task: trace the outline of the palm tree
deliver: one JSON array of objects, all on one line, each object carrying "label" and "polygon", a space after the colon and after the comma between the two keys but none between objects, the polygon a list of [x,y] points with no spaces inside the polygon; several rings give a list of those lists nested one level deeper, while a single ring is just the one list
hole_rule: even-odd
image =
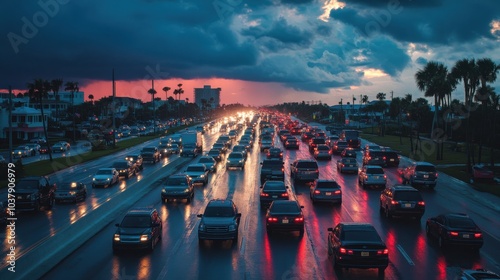
[{"label": "palm tree", "polygon": [[39,79],[35,79],[33,83],[27,83],[28,93],[30,99],[36,102],[37,100],[40,104],[40,107],[42,120],[42,124],[45,138],[47,143],[48,148],[48,152],[50,161],[52,161],[52,154],[50,150],[49,140],[45,120],[43,100],[48,97],[48,92],[52,90],[50,81]]},{"label": "palm tree", "polygon": [[180,101],[181,97],[181,96],[184,92],[184,90],[182,88],[182,84],[178,84],[178,89],[175,89],[174,91],[174,95],[176,95],[178,100]]},{"label": "palm tree", "polygon": [[377,93],[376,98],[377,99],[380,101],[384,101],[386,98],[386,94],[381,92],[379,93]]},{"label": "palm tree", "polygon": [[93,103],[94,97],[91,93],[88,97],[90,100],[92,104],[93,106]]},{"label": "palm tree", "polygon": [[165,87],[162,88],[162,89],[165,93],[166,94],[165,99],[166,97],[165,101],[166,115],[166,120],[168,120],[168,103],[167,105],[168,99],[168,92],[171,88],[167,86]]},{"label": "palm tree", "polygon": [[75,144],[76,140],[76,123],[75,116],[76,112],[75,111],[75,107],[74,102],[75,92],[78,92],[79,90],[78,82],[67,82],[65,85],[65,90],[71,92],[72,113],[73,125],[73,141]]},{"label": "palm tree", "polygon": [[156,125],[155,108],[155,102],[154,95],[157,93],[155,89],[153,88],[152,88],[148,90],[148,93],[152,95],[152,99],[153,113],[153,129],[155,135],[156,133]]},{"label": "palm tree", "polygon": [[451,72],[454,79],[456,83],[462,80],[464,87],[464,103],[467,110],[469,114],[467,117],[466,130],[466,143],[467,165],[467,169],[470,174],[472,171],[471,164],[474,160],[474,158],[471,162],[471,153],[472,137],[470,119],[471,118],[470,113],[472,110],[472,102],[477,88],[479,84],[479,73],[474,59],[469,60],[467,59],[463,59],[456,62]]},{"label": "palm tree", "polygon": [[56,102],[56,122],[58,121],[59,111],[59,105],[60,107],[59,100],[60,100],[59,91],[61,87],[63,84],[63,80],[61,79],[53,79],[51,82],[51,88],[53,92]]}]

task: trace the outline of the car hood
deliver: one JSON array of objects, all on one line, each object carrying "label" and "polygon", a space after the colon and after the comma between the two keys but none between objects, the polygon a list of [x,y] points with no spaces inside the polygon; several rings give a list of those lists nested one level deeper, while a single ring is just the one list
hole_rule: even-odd
[{"label": "car hood", "polygon": [[206,225],[229,225],[233,223],[234,219],[233,217],[203,217],[202,222]]},{"label": "car hood", "polygon": [[111,179],[114,176],[110,175],[95,175],[93,178],[97,180]]},{"label": "car hood", "polygon": [[204,172],[186,172],[185,174],[191,177],[198,177],[205,174]]},{"label": "car hood", "polygon": [[163,189],[167,192],[182,192],[186,190],[187,188],[188,190],[188,186],[169,186],[167,187],[163,187]]},{"label": "car hood", "polygon": [[149,233],[149,228],[119,228],[118,230],[117,228],[117,233],[118,233],[122,235],[138,235],[145,234]]}]

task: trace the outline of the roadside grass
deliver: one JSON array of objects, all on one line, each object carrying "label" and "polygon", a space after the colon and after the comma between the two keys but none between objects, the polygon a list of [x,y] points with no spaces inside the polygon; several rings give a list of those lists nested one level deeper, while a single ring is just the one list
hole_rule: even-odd
[{"label": "roadside grass", "polygon": [[[465,151],[455,151],[450,148],[450,144],[446,143],[444,145],[444,160],[436,160],[437,144],[432,141],[421,139],[421,148],[417,152],[411,153],[410,144],[410,139],[407,137],[402,137],[402,145],[399,136],[389,135],[381,136],[364,132],[360,136],[366,140],[382,146],[387,146],[400,152],[404,156],[408,157],[416,161],[425,161],[436,165],[439,170],[466,183],[470,184],[475,189],[479,191],[491,193],[500,197],[500,185],[493,182],[476,181],[471,184],[470,181],[470,174],[467,173],[465,166],[454,166],[440,167],[440,165],[451,164],[466,164],[467,160],[467,156]],[[489,149],[483,152],[483,162],[488,163],[493,155],[489,154]],[[500,174],[500,168],[496,167],[495,170],[495,174]],[[413,145],[415,148],[416,139],[413,139]],[[478,150],[476,145],[475,150]]]},{"label": "roadside grass", "polygon": [[[17,174],[16,178],[18,179],[23,177],[32,176],[41,176],[48,175],[63,169],[86,162],[121,151],[123,150],[162,136],[170,135],[186,128],[188,126],[179,126],[168,130],[168,133],[160,135],[145,136],[123,140],[116,143],[116,147],[104,150],[94,151],[89,150],[89,152],[69,157],[54,158],[52,162],[49,160],[43,160],[24,165],[22,169],[22,174]],[[0,180],[0,188],[7,188],[7,180]]]}]

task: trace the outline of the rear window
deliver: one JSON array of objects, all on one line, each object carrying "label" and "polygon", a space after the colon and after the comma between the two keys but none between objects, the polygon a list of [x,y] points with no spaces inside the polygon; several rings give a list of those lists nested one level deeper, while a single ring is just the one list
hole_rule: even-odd
[{"label": "rear window", "polygon": [[314,144],[325,144],[325,142],[326,144],[325,139],[321,138],[314,138],[313,141]]},{"label": "rear window", "polygon": [[348,143],[345,141],[337,141],[336,145],[337,144],[339,146],[348,146]]},{"label": "rear window", "polygon": [[422,198],[419,192],[417,191],[397,191],[396,193],[395,191],[394,198],[395,200],[410,201],[422,201]]},{"label": "rear window", "polygon": [[320,150],[326,150],[327,151],[331,149],[327,146],[318,146],[317,149]]},{"label": "rear window", "polygon": [[476,227],[473,221],[467,218],[466,218],[450,217],[452,218],[448,218],[449,222],[449,226],[455,228],[476,228]]},{"label": "rear window", "polygon": [[280,203],[281,204],[273,204],[271,208],[270,209],[271,212],[275,212],[290,213],[300,212],[300,209],[296,203],[288,203],[284,204]]},{"label": "rear window", "polygon": [[356,159],[352,158],[345,158],[341,160],[344,162],[342,163],[349,164],[356,164]]},{"label": "rear window", "polygon": [[281,167],[283,166],[283,162],[279,160],[271,160],[267,161],[263,161],[263,166],[268,167]]},{"label": "rear window", "polygon": [[282,191],[286,190],[285,186],[283,182],[269,182],[269,181],[265,183],[263,189],[265,191]]},{"label": "rear window", "polygon": [[392,158],[397,158],[398,156],[399,155],[395,152],[386,152],[383,154],[387,157]]},{"label": "rear window", "polygon": [[376,231],[358,230],[346,230],[348,231],[343,231],[342,234],[341,239],[347,241],[356,241],[375,242],[380,242],[381,240]]},{"label": "rear window", "polygon": [[316,188],[322,189],[323,188],[338,188],[339,186],[337,182],[333,181],[328,181],[330,182],[317,182]]},{"label": "rear window", "polygon": [[170,186],[180,186],[187,185],[187,181],[186,178],[182,178],[183,177],[179,178],[170,178],[166,181],[165,185]]},{"label": "rear window", "polygon": [[318,168],[317,162],[313,161],[307,161],[305,162],[298,162],[297,164],[297,168]]},{"label": "rear window", "polygon": [[417,165],[415,169],[416,171],[427,172],[436,172],[436,170],[434,166],[428,165]]},{"label": "rear window", "polygon": [[371,174],[384,174],[384,172],[382,168],[368,168],[366,172],[366,173]]},{"label": "rear window", "polygon": [[202,166],[188,166],[187,169],[188,172],[204,172],[204,167]]},{"label": "rear window", "polygon": [[207,217],[233,217],[235,213],[232,207],[212,206],[208,206],[205,211],[204,216]]}]

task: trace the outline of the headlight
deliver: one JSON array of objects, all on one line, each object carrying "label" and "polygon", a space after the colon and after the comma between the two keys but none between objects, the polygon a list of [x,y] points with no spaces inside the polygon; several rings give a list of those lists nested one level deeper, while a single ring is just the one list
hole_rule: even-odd
[{"label": "headlight", "polygon": [[149,236],[147,234],[143,234],[142,236],[141,234],[140,241],[148,241],[149,240]]},{"label": "headlight", "polygon": [[228,227],[229,231],[235,231],[236,229],[236,224],[229,225],[229,229]]},{"label": "headlight", "polygon": [[190,191],[187,187],[184,191],[186,193],[188,193]]},{"label": "headlight", "polygon": [[200,178],[204,178],[205,176],[206,175],[202,174],[201,173]]},{"label": "headlight", "polygon": [[166,193],[166,189],[162,188],[162,193]]},{"label": "headlight", "polygon": [[239,163],[242,163],[243,161],[244,160],[240,160]]},{"label": "headlight", "polygon": [[106,181],[110,181],[112,179],[110,178],[106,178]]},{"label": "headlight", "polygon": [[205,225],[202,221],[199,226],[199,231],[205,231]]},{"label": "headlight", "polygon": [[120,235],[118,234],[114,234],[114,241],[120,241]]},{"label": "headlight", "polygon": [[70,191],[69,194],[72,195],[76,195],[76,191]]}]

